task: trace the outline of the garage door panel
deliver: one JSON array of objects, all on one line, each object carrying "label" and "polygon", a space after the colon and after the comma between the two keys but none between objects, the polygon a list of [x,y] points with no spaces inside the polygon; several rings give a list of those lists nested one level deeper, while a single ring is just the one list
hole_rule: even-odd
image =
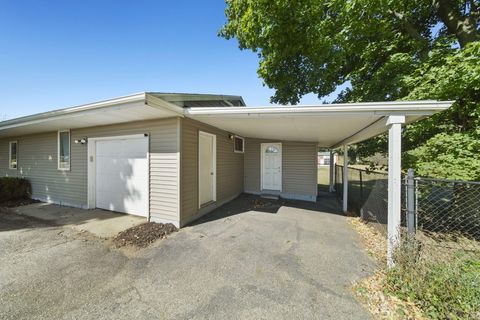
[{"label": "garage door panel", "polygon": [[149,179],[148,160],[148,137],[130,138],[114,140],[102,140],[96,142],[96,206],[103,209],[144,216],[148,216],[148,201],[149,197],[148,184]]}]

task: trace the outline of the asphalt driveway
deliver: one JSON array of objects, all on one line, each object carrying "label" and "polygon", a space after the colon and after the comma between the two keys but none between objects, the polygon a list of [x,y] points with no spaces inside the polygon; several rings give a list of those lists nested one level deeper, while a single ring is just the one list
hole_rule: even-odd
[{"label": "asphalt driveway", "polygon": [[109,241],[98,239],[87,233],[33,219],[9,215],[0,215],[0,224],[4,225],[0,232],[0,319],[370,319],[369,315],[353,297],[350,287],[353,281],[365,276],[373,270],[373,263],[361,248],[357,236],[337,210],[338,206],[332,199],[323,202],[322,207],[296,202],[283,203],[261,200],[252,196],[243,196],[196,223],[145,249],[134,251],[114,250]]}]

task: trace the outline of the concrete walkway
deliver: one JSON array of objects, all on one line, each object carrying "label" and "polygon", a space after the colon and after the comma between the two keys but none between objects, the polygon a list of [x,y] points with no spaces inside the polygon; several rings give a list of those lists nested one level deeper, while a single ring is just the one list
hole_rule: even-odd
[{"label": "concrete walkway", "polygon": [[46,203],[35,203],[30,205],[14,208],[9,210],[17,214],[37,219],[43,220],[48,223],[59,226],[70,227],[77,231],[83,232],[86,231],[100,238],[108,238],[113,237],[124,230],[139,224],[147,222],[147,218],[98,209],[92,210],[87,210],[62,206]]},{"label": "concrete walkway", "polygon": [[[352,283],[373,271],[373,263],[360,247],[357,236],[337,210],[339,206],[330,198],[318,206],[299,202],[278,202],[251,196],[243,196],[196,223],[145,249],[127,253],[110,247],[108,241],[93,240],[68,228],[45,225],[38,221],[16,222],[24,227],[0,232],[0,319],[330,319],[368,319],[371,317],[354,298],[350,288]],[[13,218],[2,215],[0,221]]]}]

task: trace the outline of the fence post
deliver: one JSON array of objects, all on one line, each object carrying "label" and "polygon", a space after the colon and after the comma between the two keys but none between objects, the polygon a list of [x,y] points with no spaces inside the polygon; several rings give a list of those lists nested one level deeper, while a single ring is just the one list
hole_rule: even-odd
[{"label": "fence post", "polygon": [[359,174],[360,190],[360,196],[361,202],[363,205],[363,183],[362,170],[359,170]]},{"label": "fence post", "polygon": [[408,169],[407,174],[406,180],[407,192],[406,196],[407,200],[407,228],[408,236],[412,238],[415,233],[415,196],[415,190],[414,169]]},{"label": "fence post", "polygon": [[334,176],[335,166],[334,159],[334,155],[333,150],[330,150],[330,154],[329,173],[329,192],[331,192],[331,193],[335,191]]},{"label": "fence post", "polygon": [[348,146],[346,143],[343,147],[344,154],[343,175],[343,212],[346,213],[348,212],[348,191],[349,193],[348,186]]},{"label": "fence post", "polygon": [[364,199],[363,194],[363,185],[362,170],[360,170],[359,173],[360,191],[360,214],[362,219],[364,219],[363,208],[364,204],[363,199]]}]

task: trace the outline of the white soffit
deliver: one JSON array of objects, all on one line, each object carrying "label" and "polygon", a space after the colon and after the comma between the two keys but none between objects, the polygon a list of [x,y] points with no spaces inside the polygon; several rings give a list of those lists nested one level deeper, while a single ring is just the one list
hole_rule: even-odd
[{"label": "white soffit", "polygon": [[162,101],[166,106],[160,105],[143,94],[129,96],[71,108],[63,109],[6,121],[0,123],[0,137],[14,136],[67,129],[73,129],[114,124],[179,116],[179,112],[183,112],[182,109]]},{"label": "white soffit", "polygon": [[362,141],[380,134],[387,130],[386,119],[389,115],[406,115],[406,123],[411,123],[440,111],[447,109],[453,103],[449,101],[443,102],[431,101],[414,101],[410,102],[361,103],[349,104],[338,104],[314,106],[249,107],[209,108],[188,108],[185,112],[185,116],[240,135],[251,138],[262,138],[274,140],[286,140],[315,142],[324,147],[336,147],[344,143],[350,144]]}]

